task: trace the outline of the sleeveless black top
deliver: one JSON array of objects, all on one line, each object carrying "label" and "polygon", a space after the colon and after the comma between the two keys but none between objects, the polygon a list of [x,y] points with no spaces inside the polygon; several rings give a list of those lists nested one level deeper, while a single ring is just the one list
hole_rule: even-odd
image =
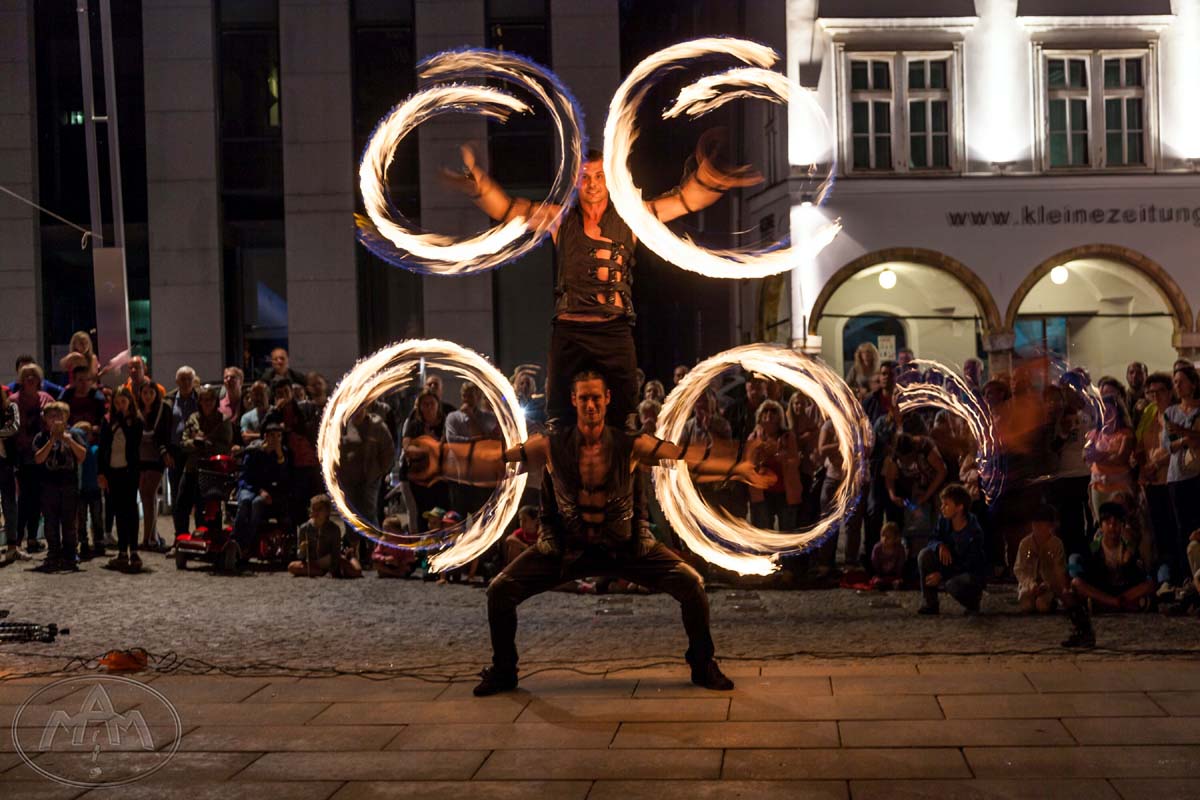
[{"label": "sleeveless black top", "polygon": [[[558,274],[555,292],[556,301],[555,314],[572,313],[601,314],[615,318],[625,318],[632,322],[634,318],[631,293],[634,242],[634,236],[628,225],[620,218],[610,200],[599,221],[601,234],[612,242],[592,239],[585,234],[582,212],[577,204],[566,214],[559,228],[555,247]],[[596,276],[598,267],[607,267],[609,280],[603,281]],[[598,258],[596,253],[601,250],[611,251],[607,259]],[[615,305],[619,294],[622,306]],[[604,303],[598,299],[597,295],[604,296]]]}]

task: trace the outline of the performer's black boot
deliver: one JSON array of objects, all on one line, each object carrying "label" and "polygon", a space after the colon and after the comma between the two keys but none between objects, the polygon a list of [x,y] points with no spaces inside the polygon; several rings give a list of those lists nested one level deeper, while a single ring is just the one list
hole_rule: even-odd
[{"label": "performer's black boot", "polygon": [[1062,642],[1063,648],[1082,649],[1095,648],[1095,637],[1090,618],[1086,607],[1082,603],[1068,609],[1068,615],[1073,627],[1072,635]]},{"label": "performer's black boot", "polygon": [[691,680],[695,684],[711,690],[722,691],[728,691],[734,688],[734,682],[723,674],[715,660],[711,659],[701,665],[693,665],[691,669]]},{"label": "performer's black boot", "polygon": [[480,673],[481,681],[473,690],[473,694],[478,697],[490,696],[499,693],[514,690],[517,686],[518,681],[516,672],[500,672],[493,666],[484,668]]}]

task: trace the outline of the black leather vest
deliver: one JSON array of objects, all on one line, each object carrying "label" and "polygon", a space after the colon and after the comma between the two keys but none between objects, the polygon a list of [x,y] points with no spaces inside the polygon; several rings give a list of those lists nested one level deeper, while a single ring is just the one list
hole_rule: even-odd
[{"label": "black leather vest", "polygon": [[602,523],[588,523],[583,520],[579,500],[583,484],[579,469],[582,435],[576,426],[550,435],[550,461],[553,479],[554,495],[561,521],[567,550],[573,550],[590,543],[620,545],[630,542],[633,532],[635,475],[631,470],[631,459],[635,437],[617,428],[606,427],[602,435],[602,443],[608,457],[609,467],[603,486],[589,488],[603,491],[606,496]]},{"label": "black leather vest", "polygon": [[[555,251],[557,260],[556,315],[566,313],[602,314],[616,318],[634,319],[631,294],[634,236],[627,224],[621,219],[610,200],[599,221],[601,234],[612,242],[594,239],[586,235],[581,211],[578,205],[573,206],[563,219],[557,234]],[[603,281],[596,276],[598,267],[608,267],[609,280]],[[600,250],[611,251],[610,258],[602,259],[595,255]],[[616,295],[621,295],[622,306],[616,306]],[[603,303],[597,295],[605,297]],[[619,256],[621,263],[614,261]]]}]

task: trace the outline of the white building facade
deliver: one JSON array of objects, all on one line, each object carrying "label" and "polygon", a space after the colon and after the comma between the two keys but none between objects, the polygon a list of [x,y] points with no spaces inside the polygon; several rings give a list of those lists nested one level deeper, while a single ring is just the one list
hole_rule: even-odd
[{"label": "white building facade", "polygon": [[820,351],[829,363],[847,366],[857,345],[868,340],[886,354],[906,345],[919,356],[956,364],[977,356],[990,361],[993,372],[1008,371],[1012,357],[1048,350],[1099,374],[1123,372],[1134,359],[1164,370],[1179,356],[1200,356],[1195,309],[1200,308],[1200,110],[1190,84],[1200,72],[1200,0],[789,0],[752,10],[748,34],[774,44],[786,57],[787,72],[815,94],[829,121],[837,177],[824,202],[812,206],[805,145],[819,135],[794,108],[786,141],[791,176],[744,198],[745,225],[786,216],[795,236],[812,224],[838,218],[844,230],[818,257],[792,271],[788,301],[792,344]]}]

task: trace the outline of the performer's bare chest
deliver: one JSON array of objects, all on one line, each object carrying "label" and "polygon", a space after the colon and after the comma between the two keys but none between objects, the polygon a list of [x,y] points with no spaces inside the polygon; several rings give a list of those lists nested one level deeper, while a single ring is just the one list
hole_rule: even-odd
[{"label": "performer's bare chest", "polygon": [[[579,506],[589,506],[595,508],[604,508],[608,499],[604,490],[610,465],[609,458],[600,442],[592,445],[585,445],[581,448],[579,466],[581,482],[578,500]],[[584,511],[581,516],[585,522],[598,523],[603,522],[603,514]]]}]

